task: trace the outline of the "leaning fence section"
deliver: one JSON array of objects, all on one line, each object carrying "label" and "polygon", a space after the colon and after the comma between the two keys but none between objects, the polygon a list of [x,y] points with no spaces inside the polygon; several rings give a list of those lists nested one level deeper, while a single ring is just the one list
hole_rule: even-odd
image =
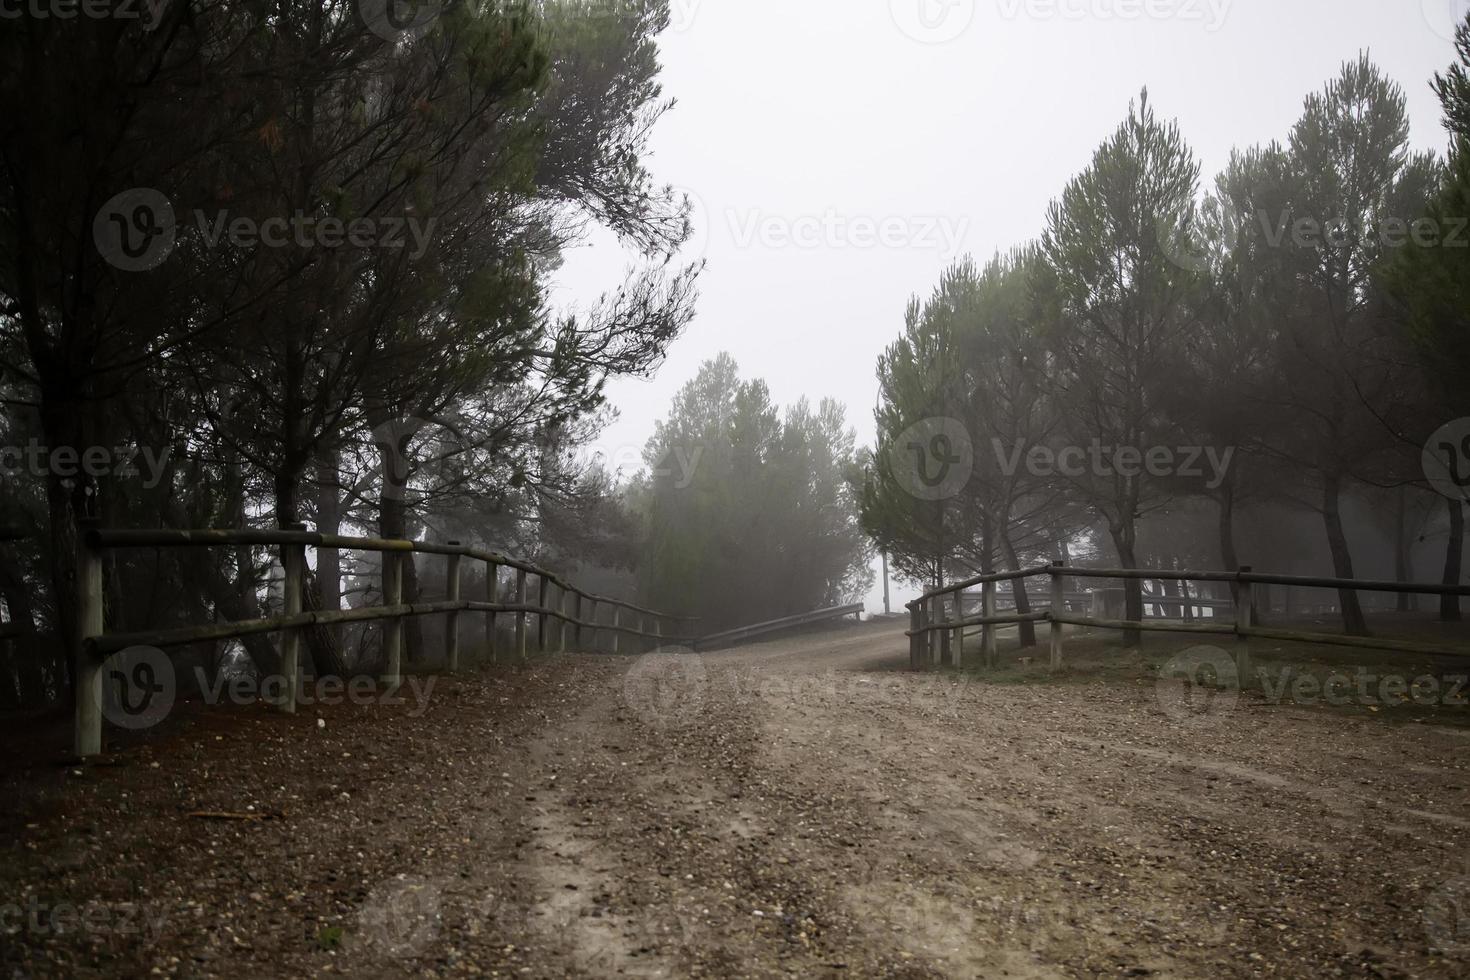
[{"label": "leaning fence section", "polygon": [[[445,645],[449,672],[460,667],[460,617],[464,614],[484,614],[486,655],[498,659],[497,616],[513,617],[513,657],[525,660],[533,628],[536,648],[546,653],[589,649],[597,643],[597,634],[607,634],[614,654],[626,638],[659,648],[666,643],[693,644],[693,638],[680,633],[689,620],[582,590],[554,573],[516,558],[451,542],[442,544],[321,534],[296,525],[279,530],[124,530],[84,527],[78,559],[80,603],[74,745],[78,757],[102,752],[103,665],[109,655],[137,646],[170,647],[279,632],[282,693],[275,707],[293,713],[299,703],[300,658],[302,631],[318,626],[382,621],[384,670],[380,681],[391,690],[402,684],[403,624],[410,616],[446,616]],[[257,620],[128,633],[107,633],[104,627],[103,561],[108,550],[142,548],[234,547],[238,546],[275,548],[284,574],[284,606],[282,614]],[[303,602],[307,547],[380,553],[382,604],[342,610],[303,611]],[[442,557],[446,564],[446,594],[440,602],[403,602],[403,562],[416,554]],[[482,600],[462,594],[465,561],[483,563],[487,590]],[[513,583],[510,602],[501,601],[502,579]]]},{"label": "leaning fence section", "polygon": [[704,651],[736,645],[757,638],[843,618],[850,615],[859,620],[865,609],[863,602],[841,606],[825,608],[701,637],[694,645],[695,650]]},{"label": "leaning fence section", "polygon": [[[1260,624],[1254,614],[1262,586],[1470,597],[1470,586],[1327,578],[1259,573],[1247,565],[1234,572],[1080,568],[1059,563],[979,576],[936,588],[907,604],[910,615],[910,663],[916,669],[947,664],[958,666],[964,661],[966,629],[981,628],[981,662],[986,666],[998,666],[997,628],[1029,622],[1049,624],[1049,663],[1053,671],[1063,666],[1064,632],[1067,626],[1111,630],[1232,636],[1238,677],[1253,677],[1249,640],[1255,638],[1432,655],[1465,656],[1465,648],[1417,641],[1269,628]],[[1099,615],[1100,603],[1090,602],[1088,616],[1074,612],[1083,597],[1098,594],[1065,591],[1066,579],[1135,580],[1179,583],[1181,595],[1147,596],[1147,604],[1182,610],[1183,621],[1129,620]],[[997,587],[1001,583],[1012,583],[1012,610],[1022,594],[1045,610],[1006,612],[998,608]],[[1189,595],[1188,584],[1224,583],[1232,596],[1227,602]],[[1048,579],[1049,589],[1036,599],[1015,584],[1039,577]],[[977,586],[982,589],[979,615],[968,613],[968,593]]]}]

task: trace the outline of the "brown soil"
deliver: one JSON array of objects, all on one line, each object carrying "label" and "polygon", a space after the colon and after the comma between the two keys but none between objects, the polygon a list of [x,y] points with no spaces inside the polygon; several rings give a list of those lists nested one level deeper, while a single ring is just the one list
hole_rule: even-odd
[{"label": "brown soil", "polygon": [[[1200,716],[1167,711],[1144,679],[1071,677],[1064,683],[988,683],[974,676],[909,674],[901,629],[890,622],[699,656],[565,657],[438,682],[420,718],[401,707],[328,708],[287,719],[258,708],[182,710],[155,734],[124,738],[102,763],[73,768],[12,751],[3,779],[0,968],[6,976],[796,976],[985,977],[1464,976],[1470,973],[1469,871],[1463,845],[1470,822],[1466,729],[1246,700]],[[257,814],[263,819],[201,819],[196,811]]]}]

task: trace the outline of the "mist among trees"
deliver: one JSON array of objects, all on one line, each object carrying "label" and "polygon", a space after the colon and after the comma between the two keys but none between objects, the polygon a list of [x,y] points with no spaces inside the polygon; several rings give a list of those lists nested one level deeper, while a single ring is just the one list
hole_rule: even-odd
[{"label": "mist among trees", "polygon": [[856,441],[842,406],[827,398],[814,407],[803,398],[783,411],[773,404],[764,381],[741,379],[734,359],[724,354],[706,363],[678,395],[669,417],[660,423],[644,454],[651,475],[631,488],[648,529],[639,564],[642,593],[681,615],[697,617],[706,633],[860,600],[871,585],[871,546],[859,526],[852,485]]},{"label": "mist among trees", "polygon": [[[666,3],[643,0],[590,14],[579,5],[447,5],[430,29],[410,32],[360,16],[356,3],[325,1],[271,5],[162,4],[156,22],[23,18],[0,31],[0,442],[9,447],[144,447],[165,461],[157,478],[37,464],[7,472],[0,522],[35,537],[0,547],[0,573],[9,619],[36,637],[8,680],[13,696],[29,702],[65,692],[70,663],[53,642],[75,619],[78,522],[93,517],[112,527],[282,527],[306,520],[322,531],[463,540],[537,558],[580,549],[588,537],[577,519],[610,493],[572,454],[605,420],[607,379],[650,372],[692,317],[699,266],[673,260],[690,230],[687,205],[643,163],[651,128],[673,103],[661,93],[656,36],[669,22]],[[109,629],[257,618],[272,571],[261,552],[120,553],[107,570]],[[595,225],[612,231],[641,259],[589,309],[555,309],[547,298],[563,252]],[[373,568],[324,551],[310,576],[307,609],[372,601]],[[337,631],[315,630],[310,653],[319,672],[369,671],[376,653]],[[244,644],[256,670],[269,673],[276,652],[266,637]],[[414,562],[407,563],[405,599],[423,595]],[[423,656],[418,626],[409,626],[409,659]],[[216,668],[219,649],[195,652]]]},{"label": "mist among trees", "polygon": [[[1446,159],[1411,152],[1403,91],[1362,54],[1305,101],[1299,122],[1277,142],[1237,150],[1224,170],[1208,182],[1178,125],[1163,118],[1144,90],[1114,134],[1050,205],[1038,239],[981,266],[967,259],[948,270],[929,298],[911,304],[902,337],[880,358],[879,441],[862,491],[863,524],[909,579],[927,583],[1083,556],[1128,568],[1263,568],[1362,578],[1361,541],[1387,541],[1386,579],[1460,581],[1464,531],[1463,501],[1436,494],[1424,473],[1423,447],[1438,427],[1465,411],[1460,377],[1466,364],[1464,295],[1470,240],[1460,219],[1470,192],[1466,114],[1470,28],[1460,28],[1460,63],[1435,78],[1452,141]],[[974,476],[940,499],[918,500],[901,479],[916,438],[922,451],[936,418],[958,421]],[[1132,467],[1017,465],[1037,446],[1048,455],[1099,447],[1137,461]],[[1357,593],[1340,593],[1342,626],[1351,634],[1369,631]],[[1144,615],[1141,583],[1128,584],[1127,620]],[[1326,569],[1299,562],[1302,552],[1325,555]],[[1458,619],[1458,602],[1446,597],[1441,617]],[[1437,541],[1437,562],[1411,559]],[[1148,466],[1150,451],[1174,455]]]}]

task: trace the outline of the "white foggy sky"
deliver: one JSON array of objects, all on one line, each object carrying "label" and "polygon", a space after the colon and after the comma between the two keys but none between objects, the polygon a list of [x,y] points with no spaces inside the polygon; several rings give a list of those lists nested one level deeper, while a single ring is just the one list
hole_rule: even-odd
[{"label": "white foggy sky", "polygon": [[[1446,143],[1429,79],[1453,60],[1452,25],[1469,0],[884,0],[672,0],[673,24],[662,40],[664,93],[679,101],[657,128],[650,163],[656,177],[692,194],[701,225],[683,256],[708,258],[696,319],[652,381],[619,380],[609,390],[621,416],[595,444],[627,472],[639,465],[641,450],[677,390],[714,353],[730,350],[745,376],[765,379],[777,404],[831,396],[844,403],[860,443],[872,441],[876,357],[899,333],[908,298],[929,293],[943,268],[968,251],[980,259],[1039,235],[1047,205],[1117,126],[1144,85],[1161,118],[1177,118],[1210,183],[1234,148],[1285,137],[1308,93],[1319,89],[1362,49],[1407,92],[1415,146],[1442,151]],[[598,235],[570,254],[558,277],[558,303],[588,304],[618,283],[632,259]],[[749,234],[753,221],[821,233],[828,216],[847,222],[898,220],[922,240],[895,245],[821,239],[815,248]],[[916,40],[911,33],[956,37],[941,44]],[[963,232],[957,247],[944,248],[946,233]]]}]

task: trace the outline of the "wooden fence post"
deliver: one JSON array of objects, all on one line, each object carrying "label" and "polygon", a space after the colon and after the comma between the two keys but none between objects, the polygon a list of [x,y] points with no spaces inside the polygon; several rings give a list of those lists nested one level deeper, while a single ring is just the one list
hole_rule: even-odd
[{"label": "wooden fence post", "polygon": [[571,630],[570,616],[575,597],[569,588],[560,587],[557,609],[562,615],[557,620],[557,653],[568,653],[570,649],[569,637]]},{"label": "wooden fence post", "polygon": [[[283,682],[281,697],[275,707],[288,714],[295,714],[299,698],[301,630],[292,628],[283,631],[281,641],[281,670]],[[302,613],[305,564],[305,546],[298,544],[283,544],[278,551],[284,575],[283,589],[284,615],[289,617]],[[290,524],[282,530],[302,532],[306,530],[306,524]]]},{"label": "wooden fence post", "polygon": [[85,642],[88,638],[102,635],[104,627],[103,568],[101,553],[86,541],[87,531],[97,523],[94,519],[81,522],[77,555],[79,608],[76,633],[71,637],[77,684],[74,726],[74,749],[77,756],[83,758],[99,754],[102,750],[102,724],[103,660],[88,654]]},{"label": "wooden fence post", "polygon": [[[498,658],[496,630],[497,620],[495,612],[490,611],[486,613],[485,626],[485,637],[486,655],[490,663],[496,663]],[[500,567],[496,562],[486,562],[486,601],[493,604],[498,602]]]},{"label": "wooden fence post", "polygon": [[1066,614],[1064,586],[1065,562],[1055,562],[1050,569],[1051,598],[1050,603],[1050,669],[1054,671],[1061,669],[1063,661],[1063,635],[1064,625],[1056,618]]},{"label": "wooden fence post", "polygon": [[611,652],[615,655],[620,654],[621,638],[621,634],[619,628],[621,625],[621,614],[622,610],[620,606],[614,605],[613,608],[612,624],[614,628],[612,632]]},{"label": "wooden fence post", "polygon": [[520,607],[515,615],[515,642],[517,658],[523,663],[527,657],[527,614],[523,607],[527,604],[527,574],[525,570],[518,568],[516,578],[516,591],[515,604]]},{"label": "wooden fence post", "polygon": [[[548,615],[545,611],[538,613],[538,629],[537,642],[538,652],[547,652],[549,642],[548,629]],[[538,606],[541,610],[549,609],[549,597],[550,583],[545,573],[539,575]]]},{"label": "wooden fence post", "polygon": [[[964,663],[965,627],[961,625],[954,630],[953,666],[962,667]],[[963,592],[955,594],[955,602],[957,619],[965,619]]]},{"label": "wooden fence post", "polygon": [[[402,652],[403,622],[400,617],[384,620],[383,646],[385,655],[386,667],[382,680],[391,692],[397,690],[402,681]],[[402,603],[402,571],[401,556],[398,552],[388,551],[382,553],[382,584],[383,606],[394,607]]]},{"label": "wooden fence post", "polygon": [[[986,666],[992,668],[999,667],[999,661],[997,628],[993,625],[986,625],[983,632],[983,659]],[[987,618],[993,618],[996,614],[996,586],[994,582],[985,582],[982,588],[982,599],[983,615]]]},{"label": "wooden fence post", "polygon": [[598,612],[598,602],[594,599],[589,599],[586,620],[593,625],[589,626],[590,640],[586,649],[592,651],[598,650],[598,626],[597,622]]},{"label": "wooden fence post", "polygon": [[[581,592],[577,592],[575,605],[571,608],[576,611],[576,623],[572,623],[572,645],[579,654],[586,654],[588,647],[584,642],[587,637],[587,627],[582,626],[582,608],[584,604]],[[597,630],[592,630],[592,645],[597,645]],[[597,611],[597,602],[591,602],[592,611]]]},{"label": "wooden fence post", "polygon": [[[947,628],[940,631],[938,635],[939,643],[938,662],[942,665],[946,662],[951,660],[951,653],[953,632],[953,628]],[[958,606],[958,596],[954,594],[939,596],[939,605],[941,617],[941,622],[947,624],[953,621],[948,616],[948,607],[952,601]]]},{"label": "wooden fence post", "polygon": [[[459,625],[460,618],[458,611],[450,611],[446,617],[446,656],[449,673],[458,672],[460,648]],[[446,601],[456,602],[461,600],[461,554],[452,554],[448,556],[446,575]],[[451,540],[448,545],[452,547],[459,547],[461,543]]]},{"label": "wooden fence post", "polygon": [[[939,635],[943,630],[932,630],[927,633],[928,641],[928,658],[931,665],[938,666],[942,665]],[[942,626],[943,620],[942,596],[935,596],[929,600],[929,626]]]},{"label": "wooden fence post", "polygon": [[[1236,634],[1235,649],[1235,658],[1239,687],[1246,688],[1251,687],[1254,679],[1249,638],[1246,632],[1252,625],[1252,611],[1254,607],[1254,588],[1252,584],[1238,580],[1234,583],[1235,621]],[[1244,574],[1252,571],[1252,566],[1240,566],[1239,573]]]},{"label": "wooden fence post", "polygon": [[923,618],[926,629],[924,634],[923,657],[926,668],[932,667],[934,647],[936,642],[932,633],[928,628],[934,626],[933,603],[932,599],[920,599],[923,609]]},{"label": "wooden fence post", "polygon": [[663,624],[662,617],[655,615],[654,620],[655,646],[655,652],[660,654],[663,650]]},{"label": "wooden fence post", "polygon": [[924,635],[918,631],[922,628],[922,617],[921,613],[922,603],[916,601],[908,605],[910,621],[910,668],[916,670],[921,669],[921,645]]}]

